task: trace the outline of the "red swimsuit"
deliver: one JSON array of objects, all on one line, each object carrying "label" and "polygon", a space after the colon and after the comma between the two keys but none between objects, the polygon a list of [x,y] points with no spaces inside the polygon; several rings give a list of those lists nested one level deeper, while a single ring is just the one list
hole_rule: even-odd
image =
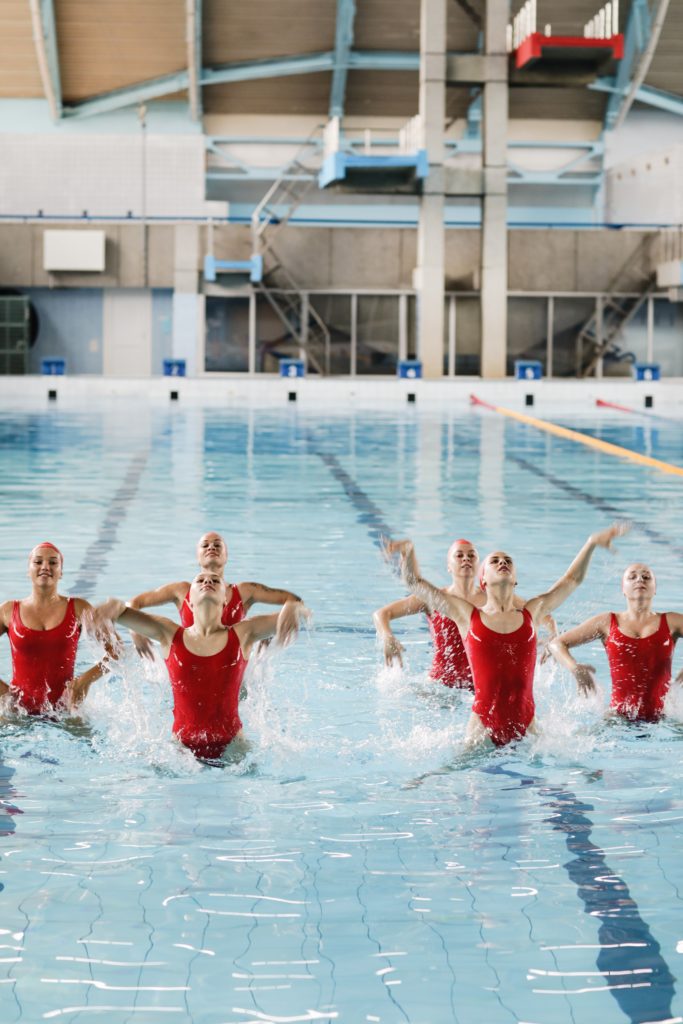
[{"label": "red swimsuit", "polygon": [[[238,587],[236,585],[232,585],[230,598],[224,607],[221,621],[223,625],[229,626],[243,620],[246,615]],[[180,608],[180,619],[182,626],[186,628],[194,624],[194,620],[193,613],[189,603],[189,590]]]},{"label": "red swimsuit", "polygon": [[73,678],[76,653],[81,627],[74,610],[74,598],[68,600],[65,616],[61,623],[48,630],[35,630],[25,626],[21,619],[19,601],[14,602],[8,633],[10,642],[13,671],[11,688],[16,694],[18,703],[31,714],[39,714],[48,708],[54,708],[63,696],[67,683]]},{"label": "red swimsuit", "polygon": [[511,633],[503,634],[492,630],[483,623],[479,610],[475,608],[472,613],[465,644],[474,679],[475,697],[472,710],[479,716],[495,745],[501,746],[523,736],[534,717],[533,678],[536,660],[536,633],[531,614],[524,608],[522,625]]},{"label": "red swimsuit", "polygon": [[664,699],[667,693],[671,676],[672,662],[675,642],[672,638],[665,613],[661,615],[659,627],[655,633],[647,637],[635,638],[626,635],[619,629],[617,616],[612,612],[609,632],[604,642],[609,664],[612,681],[611,706],[620,714],[634,720],[655,721],[662,715]]},{"label": "red swimsuit", "polygon": [[184,644],[184,627],[179,627],[174,636],[166,663],[171,683],[174,701],[173,732],[183,744],[201,758],[218,758],[242,727],[238,712],[238,702],[241,683],[247,663],[242,653],[238,637],[232,628],[227,629],[227,647],[212,656],[201,656],[190,652]]},{"label": "red swimsuit", "polygon": [[436,611],[427,617],[434,646],[434,656],[430,671],[430,677],[449,687],[474,689],[471,669],[459,629],[453,620]]}]

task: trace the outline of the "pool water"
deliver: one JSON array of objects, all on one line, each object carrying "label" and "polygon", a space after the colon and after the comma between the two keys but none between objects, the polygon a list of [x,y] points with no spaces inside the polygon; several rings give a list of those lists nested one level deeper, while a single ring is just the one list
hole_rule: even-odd
[{"label": "pool water", "polygon": [[[200,764],[170,738],[171,704],[163,664],[145,665],[129,649],[113,675],[94,684],[80,721],[9,720],[0,727],[0,1021],[144,1022],[175,1020],[207,1024],[320,1021],[432,1024],[563,1024],[683,1021],[683,997],[676,980],[683,951],[683,698],[672,691],[667,719],[656,725],[605,724],[609,680],[601,647],[586,650],[603,688],[599,699],[579,700],[572,680],[549,663],[538,668],[536,688],[540,734],[511,748],[468,756],[461,749],[471,698],[429,681],[429,637],[420,616],[395,626],[407,650],[406,671],[382,668],[371,611],[405,593],[379,552],[380,533],[412,536],[426,577],[445,585],[445,553],[453,537],[470,537],[483,552],[501,546],[517,558],[521,594],[541,593],[565,568],[590,532],[621,516],[636,523],[615,554],[597,552],[585,584],[557,614],[561,627],[621,604],[620,577],[626,563],[644,559],[658,574],[658,610],[681,610],[681,480],[466,407],[315,411],[142,406],[112,399],[93,407],[13,409],[0,415],[2,506],[0,524],[4,600],[27,594],[26,554],[36,542],[49,537],[65,552],[64,590],[97,601],[192,576],[195,540],[208,528],[222,531],[230,545],[229,579],[261,581],[300,592],[314,612],[313,626],[285,651],[270,650],[250,664],[241,712],[250,749],[219,764]],[[680,461],[683,424],[608,414],[568,414],[539,409],[559,422],[664,460]],[[92,641],[81,642],[80,664],[98,656]],[[8,643],[4,640],[0,676],[9,678]]]}]

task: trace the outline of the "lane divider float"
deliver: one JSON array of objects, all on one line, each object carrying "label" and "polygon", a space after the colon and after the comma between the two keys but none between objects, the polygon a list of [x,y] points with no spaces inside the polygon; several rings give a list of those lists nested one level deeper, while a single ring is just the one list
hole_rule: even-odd
[{"label": "lane divider float", "polygon": [[527,425],[562,438],[579,443],[615,457],[622,458],[660,471],[672,475],[683,477],[683,468],[611,443],[571,429],[560,426],[550,421],[544,420],[490,403],[471,393],[470,400],[472,405],[483,407]]},{"label": "lane divider float", "polygon": [[646,410],[642,410],[597,398],[596,401],[596,406],[600,407],[613,409],[619,411],[629,413],[648,418],[673,423],[680,423],[681,421],[673,417],[669,417],[657,414]]}]

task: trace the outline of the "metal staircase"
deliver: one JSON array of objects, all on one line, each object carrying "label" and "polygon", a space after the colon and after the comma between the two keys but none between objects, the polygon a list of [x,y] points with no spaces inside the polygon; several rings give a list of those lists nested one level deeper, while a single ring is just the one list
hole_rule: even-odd
[{"label": "metal staircase", "polygon": [[285,328],[287,340],[295,344],[307,360],[309,367],[323,376],[330,373],[330,332],[323,320],[308,300],[308,296],[286,268],[276,246],[277,237],[287,225],[296,210],[310,193],[318,190],[317,169],[305,164],[306,157],[320,152],[321,128],[316,129],[266,193],[252,214],[252,251],[263,258],[263,277],[254,289],[264,297]]},{"label": "metal staircase", "polygon": [[654,233],[645,237],[621,267],[611,282],[602,304],[602,329],[600,329],[600,314],[598,306],[584,323],[576,336],[576,377],[585,378],[593,374],[602,358],[618,352],[617,339],[625,328],[656,290],[657,286],[654,270],[649,274],[645,285],[637,295],[626,297],[618,293],[627,290],[625,283],[636,265],[644,261],[650,262],[651,249],[658,235]]}]

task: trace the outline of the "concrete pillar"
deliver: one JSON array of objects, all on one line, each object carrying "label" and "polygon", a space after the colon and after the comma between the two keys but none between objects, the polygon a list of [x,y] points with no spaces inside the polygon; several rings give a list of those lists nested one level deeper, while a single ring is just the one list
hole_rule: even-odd
[{"label": "concrete pillar", "polygon": [[437,378],[443,375],[445,279],[444,198],[444,136],[446,113],[446,0],[421,0],[419,109],[423,131],[423,144],[427,151],[430,166],[429,175],[424,184],[420,204],[417,245],[417,264],[413,276],[413,284],[416,291],[417,335],[417,353],[423,364],[423,375],[427,378]]},{"label": "concrete pillar", "polygon": [[200,229],[198,224],[179,224],[175,226],[174,257],[173,327],[172,340],[173,359],[185,359],[188,376],[195,376],[200,368],[198,355],[203,349],[203,339],[199,335],[200,327],[203,323],[203,296],[198,294],[200,257]]},{"label": "concrete pillar", "polygon": [[[500,378],[506,375],[507,326],[507,161],[508,94],[507,67],[506,62],[501,65],[500,77],[488,79],[483,86],[483,111],[482,126],[484,189],[482,204],[481,295],[482,346],[481,351],[481,375],[486,378]],[[486,55],[506,55],[506,29],[509,13],[508,0],[486,0],[485,29],[484,38]]]}]

